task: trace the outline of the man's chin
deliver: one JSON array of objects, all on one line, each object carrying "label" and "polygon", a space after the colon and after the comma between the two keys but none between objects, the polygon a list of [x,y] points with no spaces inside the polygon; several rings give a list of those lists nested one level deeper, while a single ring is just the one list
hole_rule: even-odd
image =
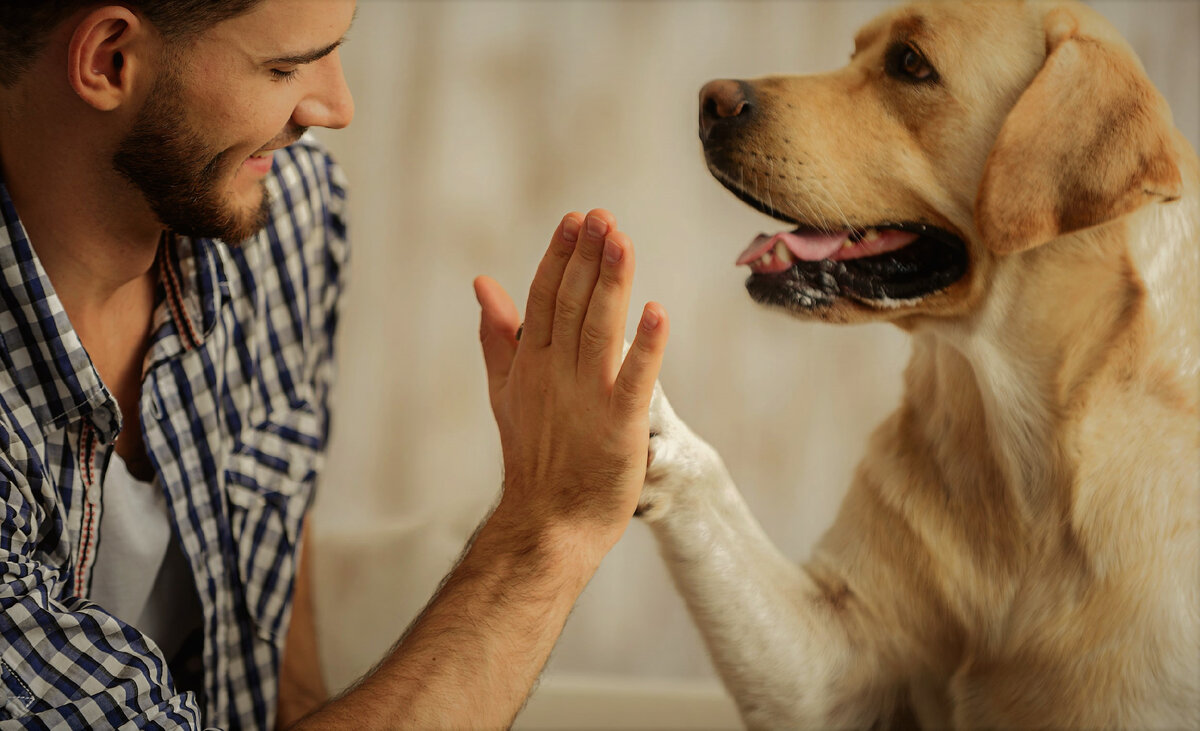
[{"label": "man's chin", "polygon": [[234,224],[227,235],[219,237],[227,243],[237,245],[252,238],[265,228],[270,219],[271,203],[270,195],[264,183],[260,182],[255,188],[257,201],[249,202],[239,211],[231,215],[231,220]]},{"label": "man's chin", "polygon": [[265,186],[261,182],[255,186],[256,190],[247,197],[253,199],[234,202],[228,198],[219,205],[213,207],[206,213],[187,217],[166,225],[177,233],[194,238],[219,239],[232,246],[237,246],[255,236],[266,226],[270,219],[271,201]]}]

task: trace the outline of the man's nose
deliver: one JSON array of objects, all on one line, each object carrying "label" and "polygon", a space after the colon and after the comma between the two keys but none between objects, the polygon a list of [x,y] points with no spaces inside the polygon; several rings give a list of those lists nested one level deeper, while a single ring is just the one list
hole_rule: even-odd
[{"label": "man's nose", "polygon": [[305,127],[322,127],[334,129],[340,129],[349,125],[354,115],[354,101],[345,79],[338,52],[336,50],[322,61],[319,78],[314,80],[313,90],[298,104],[293,114],[293,123]]},{"label": "man's nose", "polygon": [[721,79],[712,81],[704,85],[700,91],[699,129],[700,139],[707,143],[718,130],[735,126],[741,126],[752,119],[756,110],[752,102],[753,91],[748,83],[738,80]]}]

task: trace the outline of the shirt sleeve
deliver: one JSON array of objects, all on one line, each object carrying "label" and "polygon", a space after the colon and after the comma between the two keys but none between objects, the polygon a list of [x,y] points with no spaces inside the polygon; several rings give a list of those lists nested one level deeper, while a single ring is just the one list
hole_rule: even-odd
[{"label": "shirt sleeve", "polygon": [[30,480],[0,454],[0,506],[4,512],[0,530],[0,722],[17,720],[22,728],[41,729],[137,728],[142,729],[200,729],[200,708],[193,693],[176,693],[164,658],[152,641],[92,603],[75,597],[61,598],[62,572],[52,566],[67,541],[54,511],[40,507]]}]

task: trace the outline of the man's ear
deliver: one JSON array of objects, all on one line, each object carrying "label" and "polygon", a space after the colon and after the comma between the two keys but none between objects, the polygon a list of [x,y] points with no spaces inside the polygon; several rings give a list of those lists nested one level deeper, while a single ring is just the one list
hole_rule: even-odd
[{"label": "man's ear", "polygon": [[1061,7],[1045,17],[1047,55],[1044,65],[1009,114],[990,153],[975,204],[975,223],[989,249],[1002,254],[1026,250],[1064,234],[1110,221],[1153,201],[1171,201],[1181,195],[1181,176],[1172,154],[1170,111],[1133,56],[1111,40],[1079,32],[1079,19],[1069,10]]},{"label": "man's ear", "polygon": [[131,79],[136,74],[145,72],[147,23],[126,7],[113,5],[97,8],[85,15],[76,26],[69,43],[67,57],[69,82],[78,96],[91,106],[101,111],[112,111],[128,99],[131,93]]}]

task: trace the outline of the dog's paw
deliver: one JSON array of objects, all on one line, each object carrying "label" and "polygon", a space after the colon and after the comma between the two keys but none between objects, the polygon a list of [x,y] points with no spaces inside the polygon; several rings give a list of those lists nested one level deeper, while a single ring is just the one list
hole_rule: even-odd
[{"label": "dog's paw", "polygon": [[665,515],[682,492],[698,487],[707,475],[717,469],[720,460],[712,448],[695,435],[674,412],[660,385],[656,383],[649,414],[650,437],[647,459],[646,478],[635,515],[651,523]]}]

